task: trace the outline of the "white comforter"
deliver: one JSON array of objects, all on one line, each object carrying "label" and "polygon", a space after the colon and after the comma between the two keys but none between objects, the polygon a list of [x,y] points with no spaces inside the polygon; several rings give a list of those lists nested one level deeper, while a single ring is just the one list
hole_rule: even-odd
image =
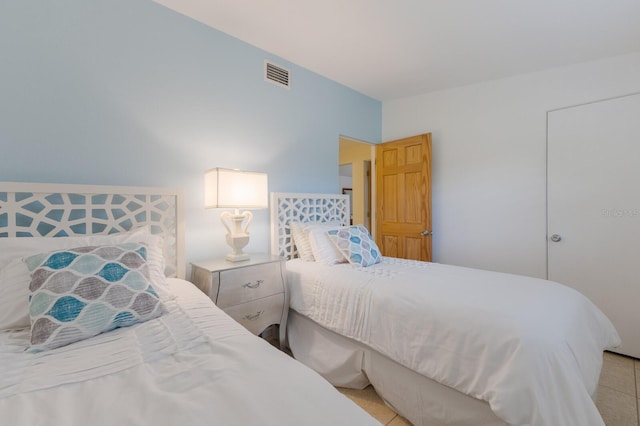
[{"label": "white comforter", "polygon": [[27,331],[0,333],[0,424],[5,425],[228,425],[365,425],[378,423],[315,373],[251,334],[213,305],[210,300],[188,282],[170,279],[172,288],[179,297],[166,303],[170,312],[157,319],[131,327],[120,329],[52,351],[32,354],[22,352],[27,345]]},{"label": "white comforter", "polygon": [[521,276],[385,257],[382,263],[366,268],[357,268],[347,264],[329,266],[318,263],[293,260],[287,263],[292,308],[330,330],[364,343],[410,369],[476,398],[487,401],[497,416],[512,425],[583,426],[604,424],[592,399],[597,387],[604,349],[617,346],[621,341],[610,321],[586,298],[571,288],[549,281]]}]

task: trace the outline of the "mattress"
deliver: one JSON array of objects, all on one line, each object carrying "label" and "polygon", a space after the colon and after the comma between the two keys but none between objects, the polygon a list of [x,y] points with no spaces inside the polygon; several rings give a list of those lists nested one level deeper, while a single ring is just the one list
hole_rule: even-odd
[{"label": "mattress", "polygon": [[184,425],[248,425],[252,424],[277,425],[378,424],[374,419],[337,391],[316,373],[248,332],[219,309],[202,293],[186,281],[171,278],[168,283],[176,297],[165,302],[168,312],[158,318],[141,324],[119,329],[57,349],[38,353],[23,352],[28,343],[28,330],[0,333],[0,418],[3,424],[28,425],[111,425],[115,424]]},{"label": "mattress", "polygon": [[291,308],[331,331],[360,342],[409,369],[470,396],[487,402],[498,417],[513,425],[604,425],[593,401],[602,364],[602,350],[619,345],[619,337],[610,322],[588,299],[568,287],[540,279],[402,259],[384,258],[382,263],[366,268],[354,267],[348,264],[332,265],[294,260],[287,262]]}]

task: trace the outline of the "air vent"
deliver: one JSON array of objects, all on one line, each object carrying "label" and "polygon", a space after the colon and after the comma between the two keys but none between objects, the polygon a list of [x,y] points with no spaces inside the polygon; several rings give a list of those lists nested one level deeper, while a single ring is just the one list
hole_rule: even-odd
[{"label": "air vent", "polygon": [[290,83],[289,70],[285,69],[270,62],[265,61],[265,80],[282,87],[290,88]]}]

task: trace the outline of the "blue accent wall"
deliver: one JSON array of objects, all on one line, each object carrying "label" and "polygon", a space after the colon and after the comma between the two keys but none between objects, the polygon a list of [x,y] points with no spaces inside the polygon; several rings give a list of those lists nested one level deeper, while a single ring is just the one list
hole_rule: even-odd
[{"label": "blue accent wall", "polygon": [[[184,189],[186,197],[187,257],[192,259],[227,253],[219,212],[203,209],[203,171],[215,166],[268,172],[270,192],[336,192],[338,188],[338,137],[342,135],[371,142],[381,141],[381,106],[380,102],[147,0],[23,0],[0,2],[0,181],[23,181],[148,186],[176,186]],[[253,236],[248,251],[268,251],[268,211],[258,211],[250,230]],[[287,90],[264,81],[263,72],[265,58],[291,70],[291,88]]]}]

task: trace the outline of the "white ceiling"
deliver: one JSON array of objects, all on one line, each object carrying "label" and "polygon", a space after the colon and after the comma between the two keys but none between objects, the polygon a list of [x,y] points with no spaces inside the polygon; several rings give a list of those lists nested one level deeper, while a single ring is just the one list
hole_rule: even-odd
[{"label": "white ceiling", "polygon": [[387,100],[555,67],[640,51],[640,0],[153,0],[176,11],[379,100]]}]

